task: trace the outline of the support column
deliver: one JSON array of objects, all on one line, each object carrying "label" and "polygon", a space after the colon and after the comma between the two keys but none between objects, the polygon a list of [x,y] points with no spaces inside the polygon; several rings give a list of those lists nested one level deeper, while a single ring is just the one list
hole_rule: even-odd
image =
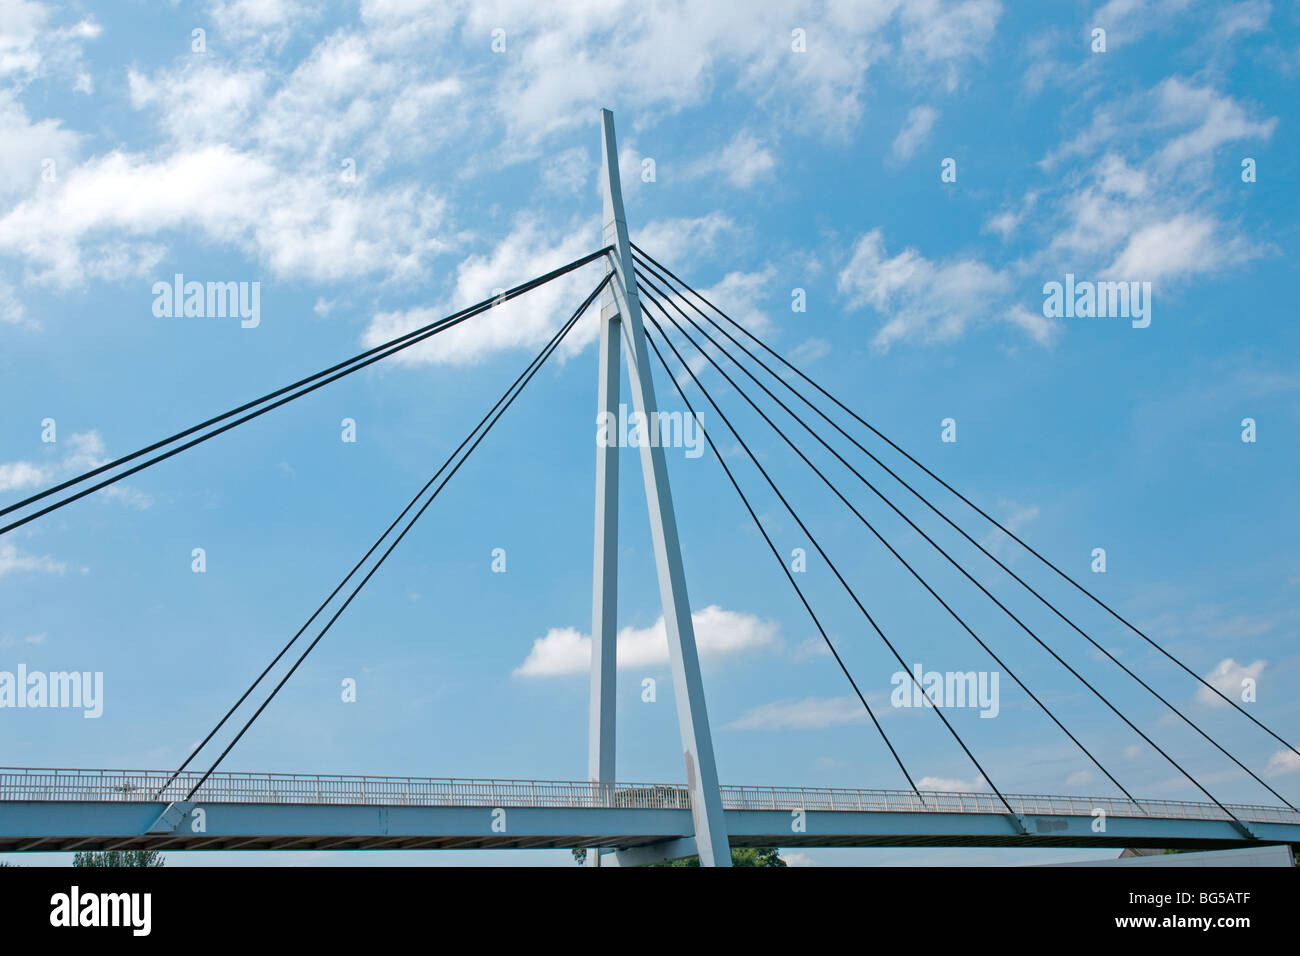
[{"label": "support column", "polygon": [[[618,418],[620,383],[620,321],[611,286],[607,286],[601,298],[597,435],[607,440],[598,443],[596,458],[595,525],[593,584],[591,683],[589,722],[589,780],[599,785],[606,795],[615,779],[617,615],[618,482],[619,477],[618,444],[620,432]],[[600,866],[600,849],[588,848],[588,865]]]},{"label": "support column", "polygon": [[[702,866],[730,866],[730,855],[696,645],[665,458],[661,446],[648,443],[639,448],[673,679],[677,712],[697,846]],[[609,287],[619,312],[634,407],[648,425],[658,416],[621,192],[617,148],[612,112],[602,109],[604,188],[603,231],[605,244],[614,246],[615,279]]]}]

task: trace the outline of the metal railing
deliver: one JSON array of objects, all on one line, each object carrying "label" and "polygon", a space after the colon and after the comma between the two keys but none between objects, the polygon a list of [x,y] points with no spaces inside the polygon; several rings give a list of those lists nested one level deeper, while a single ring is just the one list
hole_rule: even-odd
[{"label": "metal railing", "polygon": [[[577,781],[290,774],[212,773],[195,798],[205,803],[295,804],[383,806],[490,806],[594,808],[689,809],[689,792],[683,785],[646,783],[599,784]],[[922,791],[921,795],[902,790],[737,786],[721,787],[724,808],[736,810],[777,810],[970,813],[1005,814],[1006,808],[993,793]],[[184,772],[168,784],[171,773],[164,771],[0,768],[0,803],[19,801],[161,802],[181,801],[202,775]],[[1027,815],[1088,816],[1100,809],[1110,816],[1219,820],[1230,818],[1214,803],[1144,799],[1140,806],[1124,798],[1007,794],[1008,801],[1016,812]],[[1248,821],[1300,824],[1300,813],[1279,806],[1227,805],[1234,815]]]}]

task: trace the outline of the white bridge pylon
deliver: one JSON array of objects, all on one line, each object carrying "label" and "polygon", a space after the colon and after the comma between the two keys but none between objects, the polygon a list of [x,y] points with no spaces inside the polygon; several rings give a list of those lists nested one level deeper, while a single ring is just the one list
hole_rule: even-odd
[{"label": "white bridge pylon", "polygon": [[[657,442],[640,444],[640,454],[692,814],[696,847],[703,866],[731,866],[730,852],[669,481],[662,447]],[[613,249],[607,268],[615,273],[601,298],[598,407],[606,422],[617,420],[620,383],[620,339],[626,356],[634,409],[647,421],[655,420],[657,409],[621,189],[613,114],[605,108],[602,114],[603,210],[603,243]],[[613,437],[597,448],[593,582],[593,624],[589,742],[589,779],[607,787],[615,782],[618,501],[618,440]],[[599,866],[600,848],[589,849],[588,863]]]}]

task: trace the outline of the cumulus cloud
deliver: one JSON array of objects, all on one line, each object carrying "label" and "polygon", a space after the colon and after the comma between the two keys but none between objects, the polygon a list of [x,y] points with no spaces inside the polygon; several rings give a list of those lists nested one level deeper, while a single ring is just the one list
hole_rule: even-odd
[{"label": "cumulus cloud", "polygon": [[[361,338],[366,347],[373,347],[471,305],[491,298],[502,291],[559,267],[598,248],[594,235],[577,227],[557,240],[539,219],[524,216],[489,253],[469,256],[458,265],[452,296],[436,306],[375,314]],[[556,279],[474,317],[393,356],[392,361],[413,365],[424,364],[472,365],[499,351],[524,347],[539,349],[559,328],[599,280],[603,268],[596,262]],[[598,336],[597,301],[567,335],[559,354],[572,355]]]},{"label": "cumulus cloud", "polygon": [[[48,453],[44,461],[26,461],[0,462],[0,492],[31,491],[97,467],[109,461],[104,442],[98,432],[92,431],[71,434],[54,444],[45,446]],[[117,500],[138,510],[147,509],[152,503],[152,497],[122,484],[116,484],[105,489],[100,493],[105,497]]]},{"label": "cumulus cloud", "polygon": [[[1231,700],[1240,701],[1243,688],[1243,682],[1248,680],[1258,682],[1266,666],[1265,660],[1258,660],[1249,665],[1238,664],[1233,658],[1226,658],[1219,663],[1204,679]],[[1204,686],[1198,686],[1195,699],[1200,703],[1211,706],[1226,707],[1227,703],[1218,695]]]},{"label": "cumulus cloud", "polygon": [[1266,247],[1250,241],[1215,211],[1216,195],[1204,188],[1208,168],[1223,145],[1233,142],[1267,140],[1276,128],[1277,118],[1257,119],[1247,106],[1210,86],[1175,76],[1166,78],[1149,91],[1096,107],[1089,126],[1044,158],[1041,166],[1051,172],[1071,159],[1083,163],[1050,205],[1060,224],[1043,253],[1034,257],[1035,266],[1049,262],[1075,273],[1096,272],[1109,277],[1158,282],[1212,273],[1263,254]]},{"label": "cumulus cloud", "polygon": [[887,253],[882,232],[878,228],[860,237],[854,245],[851,259],[838,275],[838,290],[845,296],[850,310],[869,306],[886,318],[872,339],[873,347],[882,352],[901,341],[936,343],[955,341],[974,325],[990,321],[1003,321],[1019,327],[1040,343],[1049,341],[1054,333],[1053,323],[1008,302],[1013,282],[1008,274],[971,258],[935,263],[909,247],[892,257]]},{"label": "cumulus cloud", "polygon": [[1221,228],[1212,217],[1183,213],[1174,216],[1168,220],[1147,225],[1133,232],[1120,252],[1103,274],[1108,277],[1154,281],[1200,272],[1206,272],[1240,262],[1252,257],[1254,250],[1243,238],[1220,236]]},{"label": "cumulus cloud", "polygon": [[763,179],[770,178],[776,166],[776,158],[763,142],[751,133],[742,130],[728,145],[696,161],[688,167],[688,175],[703,176],[716,173],[722,176],[737,188],[746,189]]},{"label": "cumulus cloud", "polygon": [[[691,614],[700,658],[720,657],[755,651],[775,645],[779,639],[779,630],[776,624],[746,613],[726,610],[714,604]],[[551,628],[544,637],[536,639],[526,659],[513,673],[520,677],[551,677],[590,672],[591,637],[571,628]],[[619,667],[639,667],[663,665],[669,661],[666,631],[662,615],[653,626],[640,629],[629,627],[620,629],[617,640],[617,655]]]},{"label": "cumulus cloud", "polygon": [[740,230],[729,216],[716,211],[697,217],[684,217],[653,220],[635,231],[631,239],[659,262],[676,272],[702,255],[713,252],[722,238],[735,236]]},{"label": "cumulus cloud", "polygon": [[185,145],[206,142],[234,142],[243,139],[255,110],[262,106],[269,77],[262,69],[240,69],[215,61],[198,60],[181,69],[151,75],[132,69],[127,72],[128,88],[131,104],[136,110],[147,110],[156,116],[161,126],[175,142]]},{"label": "cumulus cloud", "polygon": [[0,492],[28,489],[51,483],[57,478],[93,469],[106,462],[105,445],[97,431],[91,431],[72,434],[50,450],[63,450],[62,457],[44,462],[19,461],[0,463]]},{"label": "cumulus cloud", "polygon": [[[329,282],[366,278],[389,282],[426,278],[431,257],[456,249],[463,237],[451,231],[447,198],[455,181],[544,151],[547,134],[590,123],[597,104],[634,97],[647,116],[674,112],[712,96],[719,83],[742,91],[771,112],[813,117],[825,129],[857,122],[873,63],[889,56],[917,82],[927,82],[936,65],[956,70],[983,53],[1001,12],[995,0],[927,0],[922,4],[834,5],[804,18],[810,52],[796,53],[782,30],[774,34],[765,21],[784,9],[777,0],[761,0],[756,15],[739,22],[725,9],[678,0],[652,12],[629,0],[581,10],[504,1],[436,5],[405,0],[365,0],[358,23],[332,31],[289,68],[268,56],[280,41],[248,43],[251,36],[281,36],[317,14],[303,0],[208,0],[214,48],[236,42],[239,56],[179,58],[162,68],[132,67],[126,74],[131,103],[164,137],[157,149],[113,149],[75,164],[78,136],[53,121],[30,122],[12,102],[0,102],[0,130],[19,129],[23,152],[5,151],[0,187],[25,198],[0,214],[0,253],[24,264],[29,280],[71,289],[91,279],[147,278],[160,270],[181,238],[235,250],[274,277]],[[56,64],[73,65],[78,90],[94,90],[94,80],[72,54],[100,32],[93,20],[60,25],[45,4],[12,0],[0,31],[0,75],[34,77]],[[779,168],[777,152],[757,131],[738,131],[698,163],[740,188],[752,188]],[[507,23],[509,56],[495,70],[454,72],[428,49],[453,37],[488,48],[493,28]],[[377,188],[378,174],[400,160],[425,159],[436,145],[447,166],[434,170],[435,187],[398,182]],[[580,189],[590,165],[585,150],[563,152],[542,174],[553,190]],[[56,157],[59,178],[32,191],[35,159]],[[697,223],[706,244],[731,225],[717,214]],[[726,291],[749,294],[762,275],[728,275]],[[4,319],[13,322],[21,309],[5,301]],[[461,269],[469,272],[485,255],[474,252]],[[624,186],[634,194],[640,177],[628,177]],[[485,102],[497,108],[477,112],[469,104]],[[457,360],[471,360],[475,349],[465,347]]]},{"label": "cumulus cloud", "polygon": [[278,43],[287,38],[287,28],[310,15],[311,6],[301,0],[212,0],[207,11],[223,33],[238,39],[265,38]]},{"label": "cumulus cloud", "polygon": [[[498,0],[457,4],[448,20],[458,24],[465,41],[489,45],[491,29],[508,24],[506,42],[510,57],[492,98],[514,137],[532,140],[581,123],[597,107],[611,101],[634,100],[648,109],[675,111],[704,101],[722,77],[734,75],[737,86],[759,101],[771,101],[773,108],[812,117],[832,133],[856,122],[862,113],[868,70],[885,58],[918,82],[931,82],[936,74],[950,88],[965,65],[980,55],[991,39],[1002,9],[996,0],[914,0],[908,3],[836,4],[806,10],[798,23],[807,36],[807,53],[793,53],[790,34],[772,30],[770,24],[788,20],[788,5],[778,0],[755,0],[739,20],[725,6],[670,0],[650,8],[630,0],[590,6],[549,6]],[[434,28],[418,6],[385,0],[363,4],[363,15],[394,32],[402,25],[418,32]]]},{"label": "cumulus cloud", "polygon": [[776,273],[775,266],[769,265],[757,272],[732,271],[727,273],[716,283],[698,290],[709,301],[718,305],[732,318],[756,334],[761,334],[771,329],[771,321],[760,304],[767,293],[767,288]]},{"label": "cumulus cloud", "polygon": [[0,152],[0,198],[13,197],[31,193],[40,187],[43,175],[53,174],[55,178],[70,166],[78,151],[81,135],[63,127],[60,121],[48,118],[33,123],[12,90],[0,90],[0,140],[6,145]]},{"label": "cumulus cloud", "polygon": [[0,78],[22,85],[44,75],[76,76],[80,71],[82,44],[101,35],[102,29],[92,17],[56,26],[53,6],[30,0],[7,0],[0,10]]},{"label": "cumulus cloud", "polygon": [[1244,105],[1208,86],[1197,86],[1181,77],[1169,77],[1157,87],[1154,122],[1165,128],[1182,128],[1160,150],[1156,157],[1158,165],[1168,168],[1206,162],[1221,145],[1238,140],[1268,140],[1279,122],[1275,116],[1263,121],[1252,119]]},{"label": "cumulus cloud", "polygon": [[0,577],[15,573],[29,573],[62,574],[66,568],[66,564],[49,557],[31,555],[20,552],[15,545],[0,543]]},{"label": "cumulus cloud", "polygon": [[62,287],[80,283],[88,276],[120,278],[124,274],[147,276],[156,271],[166,248],[158,244],[179,231],[194,231],[209,241],[241,247],[261,260],[276,275],[332,280],[375,273],[402,276],[418,273],[430,256],[446,247],[436,233],[445,208],[442,200],[427,191],[408,186],[367,193],[351,191],[331,178],[306,176],[285,177],[265,159],[221,145],[205,145],[156,160],[118,151],[83,163],[60,177],[59,181],[0,216],[0,253],[26,258],[36,278]]}]

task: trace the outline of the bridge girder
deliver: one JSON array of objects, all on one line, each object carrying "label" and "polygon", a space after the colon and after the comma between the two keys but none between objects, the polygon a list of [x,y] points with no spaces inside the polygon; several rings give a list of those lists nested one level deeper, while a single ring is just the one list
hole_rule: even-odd
[{"label": "bridge girder", "polygon": [[[148,802],[28,801],[0,804],[0,852],[117,849],[197,850],[202,849],[529,849],[603,846],[625,850],[691,838],[694,826],[689,809],[296,805],[220,803],[203,804],[201,830],[196,832],[193,811],[181,818],[173,832],[148,832],[168,806]],[[1229,821],[1110,816],[1104,833],[1094,832],[1092,816],[1023,816],[1028,832],[1021,834],[1007,815],[975,812],[805,811],[795,833],[790,810],[725,810],[727,830],[732,846],[829,847],[1139,847],[1215,849],[1272,843],[1300,844],[1300,824],[1252,822],[1258,841],[1247,840]]]}]

